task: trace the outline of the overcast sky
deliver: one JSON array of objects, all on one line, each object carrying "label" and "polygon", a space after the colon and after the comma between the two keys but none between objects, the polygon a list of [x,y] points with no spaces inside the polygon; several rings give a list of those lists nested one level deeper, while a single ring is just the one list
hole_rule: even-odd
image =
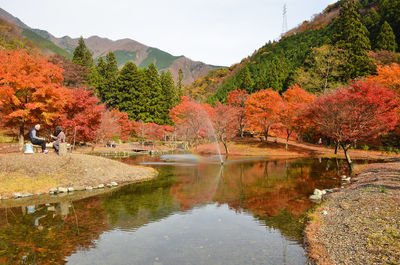
[{"label": "overcast sky", "polygon": [[278,39],[281,33],[283,18],[282,14],[283,4],[287,3],[287,20],[289,29],[310,18],[315,14],[320,12],[329,4],[336,2],[336,0],[140,0],[63,0],[0,0],[0,7],[19,18],[30,27],[46,30],[57,37],[68,35],[73,37],[97,35],[115,40],[123,38],[130,38],[149,46],[155,47],[175,55],[184,55],[192,59],[211,64],[228,66],[246,57],[270,40]]}]

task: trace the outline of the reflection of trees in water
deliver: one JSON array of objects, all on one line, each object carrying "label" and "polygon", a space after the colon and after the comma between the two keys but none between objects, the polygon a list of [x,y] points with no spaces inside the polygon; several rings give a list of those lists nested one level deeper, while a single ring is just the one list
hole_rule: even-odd
[{"label": "reflection of trees in water", "polygon": [[162,219],[179,210],[180,209],[179,205],[171,195],[170,190],[172,184],[176,182],[176,177],[173,171],[173,167],[163,167],[159,169],[159,177],[153,180],[126,186],[116,192],[106,196],[103,199],[103,204],[109,218],[111,224],[118,227],[131,230],[139,227],[150,222]]},{"label": "reflection of trees in water", "polygon": [[[89,248],[102,232],[107,230],[106,217],[99,199],[96,197],[86,199],[73,203],[65,202],[53,205],[38,205],[33,213],[26,213],[26,207],[3,209],[0,210],[0,217],[3,221],[0,225],[0,261],[9,264],[65,264],[64,257],[69,256],[79,248]],[[3,218],[7,217],[5,223]]]}]

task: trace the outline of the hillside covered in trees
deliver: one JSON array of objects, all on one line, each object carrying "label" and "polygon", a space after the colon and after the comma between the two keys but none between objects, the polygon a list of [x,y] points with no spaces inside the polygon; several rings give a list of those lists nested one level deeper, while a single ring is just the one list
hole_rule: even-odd
[{"label": "hillside covered in trees", "polygon": [[[346,1],[342,0],[327,7],[321,14],[315,15],[311,21],[307,21],[283,35],[279,41],[269,42],[240,63],[232,66],[228,69],[218,69],[195,81],[185,90],[188,95],[210,102],[220,101],[225,102],[228,92],[238,89],[245,90],[250,93],[269,88],[283,92],[295,83],[313,93],[322,93],[327,90],[346,84],[351,80],[371,74],[376,72],[376,65],[387,64],[394,62],[400,62],[399,50],[400,38],[400,0],[374,0]],[[340,9],[344,5],[351,5],[350,8]]]}]

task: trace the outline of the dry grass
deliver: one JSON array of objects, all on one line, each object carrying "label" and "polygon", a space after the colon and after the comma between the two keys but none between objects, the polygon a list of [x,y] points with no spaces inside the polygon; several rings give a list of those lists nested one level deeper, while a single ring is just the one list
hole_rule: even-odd
[{"label": "dry grass", "polygon": [[155,169],[138,166],[133,166],[125,164],[112,160],[100,157],[78,154],[72,154],[65,156],[58,156],[54,154],[42,154],[38,153],[29,155],[17,154],[0,155],[0,195],[9,197],[14,192],[32,193],[47,192],[49,188],[59,187],[60,186],[67,187],[106,184],[114,181],[118,183],[125,183],[138,181],[148,179],[157,175]]}]

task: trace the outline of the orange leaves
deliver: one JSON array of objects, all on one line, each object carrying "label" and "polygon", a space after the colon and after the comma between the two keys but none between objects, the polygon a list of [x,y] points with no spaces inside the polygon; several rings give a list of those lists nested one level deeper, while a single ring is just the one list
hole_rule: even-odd
[{"label": "orange leaves", "polygon": [[263,132],[267,136],[269,130],[271,126],[279,121],[279,111],[282,107],[283,102],[281,97],[278,92],[277,92],[270,89],[266,90],[262,90],[251,95],[245,103],[246,107],[246,115],[250,123],[250,127],[254,130],[259,132]]},{"label": "orange leaves", "polygon": [[375,82],[379,83],[387,88],[392,89],[400,93],[400,65],[393,63],[392,65],[388,66],[378,66],[377,69],[378,75],[373,75],[368,77],[368,81]]},{"label": "orange leaves", "polygon": [[0,51],[0,101],[2,106],[1,111],[8,126],[12,127],[20,125],[20,122],[31,124],[39,122],[49,125],[61,116],[62,108],[65,104],[64,94],[67,94],[66,89],[61,84],[63,70],[56,66],[51,64],[41,57],[37,55],[31,55],[22,50],[14,50],[10,51]]}]

